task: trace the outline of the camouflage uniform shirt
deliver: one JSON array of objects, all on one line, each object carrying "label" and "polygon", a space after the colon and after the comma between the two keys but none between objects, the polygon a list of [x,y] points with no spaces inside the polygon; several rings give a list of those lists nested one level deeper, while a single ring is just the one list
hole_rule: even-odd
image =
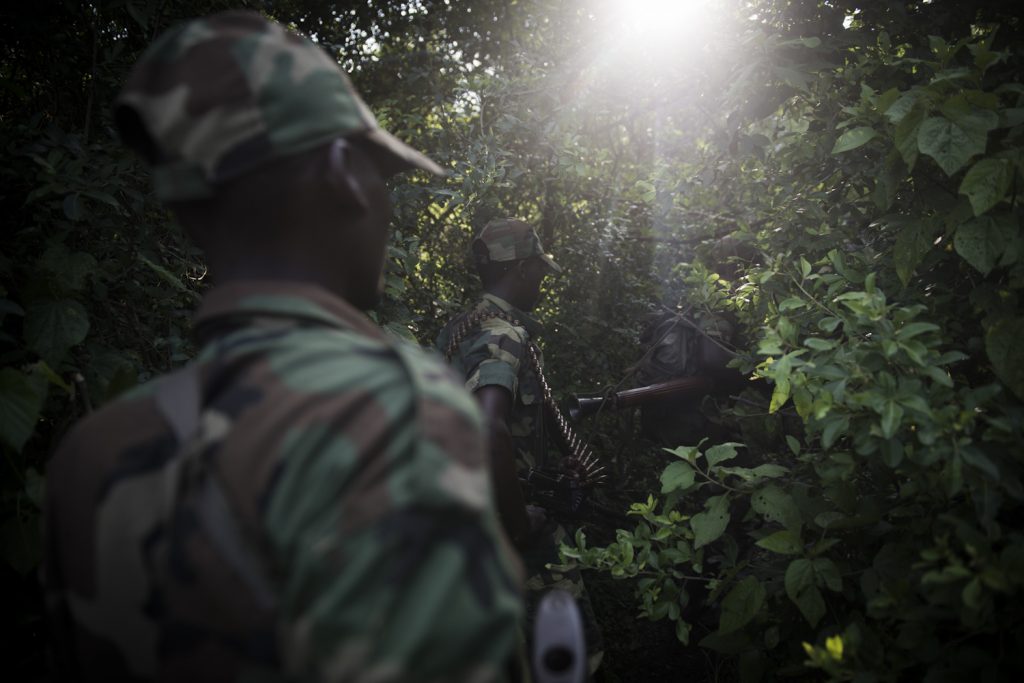
[{"label": "camouflage uniform shirt", "polygon": [[443,353],[448,350],[452,334],[468,316],[478,313],[502,313],[522,324],[518,326],[498,317],[487,318],[460,341],[450,360],[457,373],[466,378],[465,386],[471,393],[485,386],[494,385],[506,388],[513,397],[512,416],[507,420],[517,454],[517,463],[520,469],[543,465],[546,449],[543,416],[543,397],[540,382],[528,357],[528,345],[542,331],[539,323],[501,298],[486,292],[479,303],[472,309],[458,316],[447,324],[438,337],[437,346]]},{"label": "camouflage uniform shirt", "polygon": [[45,582],[52,618],[80,676],[91,679],[186,680],[502,681],[515,647],[521,612],[520,569],[496,519],[485,463],[484,437],[478,408],[441,363],[387,337],[357,310],[322,289],[307,285],[255,282],[226,285],[207,294],[195,323],[203,347],[197,363],[201,417],[193,446],[223,494],[221,500],[236,528],[234,551],[206,516],[186,472],[175,480],[164,473],[183,452],[159,406],[159,379],[82,421],[64,441],[49,467]]}]

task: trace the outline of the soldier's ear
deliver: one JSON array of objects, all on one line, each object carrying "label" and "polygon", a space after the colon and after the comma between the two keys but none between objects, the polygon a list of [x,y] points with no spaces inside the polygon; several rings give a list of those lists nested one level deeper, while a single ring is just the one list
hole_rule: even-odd
[{"label": "soldier's ear", "polygon": [[328,157],[327,169],[328,181],[332,189],[337,191],[343,201],[347,205],[356,206],[365,210],[369,208],[370,201],[361,181],[361,174],[370,172],[373,167],[373,163],[365,153],[353,146],[340,137],[330,144],[327,151]]}]

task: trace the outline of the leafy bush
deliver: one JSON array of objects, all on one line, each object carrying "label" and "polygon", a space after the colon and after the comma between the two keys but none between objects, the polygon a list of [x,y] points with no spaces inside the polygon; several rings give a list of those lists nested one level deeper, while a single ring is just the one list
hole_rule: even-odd
[{"label": "leafy bush", "polygon": [[[675,620],[678,639],[688,644],[694,625],[710,621],[699,605],[717,605],[717,628],[700,638],[701,646],[738,657],[744,680],[799,670],[801,664],[820,669],[832,680],[961,680],[974,675],[1008,679],[1024,675],[1019,650],[1023,645],[1024,537],[1021,533],[1024,358],[1015,342],[1024,329],[1019,300],[1024,277],[1019,193],[1024,166],[1024,85],[1006,78],[1019,73],[1020,52],[995,49],[995,30],[977,28],[970,37],[950,42],[932,35],[927,56],[881,32],[876,38],[765,40],[775,58],[763,68],[792,80],[791,96],[767,117],[752,119],[739,135],[747,151],[721,163],[718,193],[745,199],[731,236],[757,249],[734,283],[712,276],[693,289],[694,304],[735,310],[748,329],[750,346],[733,364],[771,385],[770,414],[792,405],[804,426],[756,463],[734,464],[739,443],[666,449],[677,458],[661,472],[661,490],[630,509],[641,520],[607,546],[589,547],[584,533],[562,551],[566,560],[635,581],[643,617]],[[712,204],[715,196],[692,198]]]}]

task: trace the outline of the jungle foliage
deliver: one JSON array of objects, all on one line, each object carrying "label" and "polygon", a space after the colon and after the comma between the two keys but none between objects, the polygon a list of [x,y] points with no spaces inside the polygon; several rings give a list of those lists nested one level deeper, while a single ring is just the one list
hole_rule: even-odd
[{"label": "jungle foliage", "polygon": [[[728,316],[738,325],[734,366],[753,379],[740,399],[706,407],[729,440],[660,444],[640,440],[627,416],[602,416],[586,429],[617,477],[606,498],[632,508],[617,532],[586,524],[564,557],[631,586],[640,617],[672,626],[676,648],[703,648],[730,677],[753,681],[798,676],[845,681],[1019,679],[1024,675],[1024,537],[1022,531],[1024,263],[1019,193],[1024,189],[1024,30],[1013,2],[755,0],[719,3],[723,19],[677,60],[620,40],[601,1],[395,0],[242,2],[314,36],[343,63],[383,125],[452,170],[443,183],[416,176],[394,183],[395,218],[385,300],[374,315],[391,332],[427,345],[476,287],[466,255],[473,228],[497,215],[515,215],[534,222],[567,274],[551,283],[539,313],[548,331],[543,345],[551,382],[562,394],[627,383],[646,315],[667,309]],[[222,0],[63,2],[0,10],[0,144],[5,154],[0,201],[6,225],[0,257],[0,443],[5,459],[0,501],[3,580],[12,595],[3,633],[26,676],[46,675],[37,580],[45,462],[62,434],[83,413],[190,356],[189,319],[206,281],[202,255],[187,243],[152,196],[146,172],[116,141],[108,107],[140,49],[173,21],[226,8]],[[611,647],[606,675],[624,678],[652,653]]]}]

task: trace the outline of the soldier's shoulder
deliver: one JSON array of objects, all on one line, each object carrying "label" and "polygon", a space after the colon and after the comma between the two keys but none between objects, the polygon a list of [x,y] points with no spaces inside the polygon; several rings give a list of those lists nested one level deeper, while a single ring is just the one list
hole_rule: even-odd
[{"label": "soldier's shoulder", "polygon": [[475,402],[451,367],[445,364],[438,353],[423,349],[408,342],[397,342],[394,347],[414,390],[422,399],[438,403],[455,411],[475,424],[480,424],[479,411]]}]

